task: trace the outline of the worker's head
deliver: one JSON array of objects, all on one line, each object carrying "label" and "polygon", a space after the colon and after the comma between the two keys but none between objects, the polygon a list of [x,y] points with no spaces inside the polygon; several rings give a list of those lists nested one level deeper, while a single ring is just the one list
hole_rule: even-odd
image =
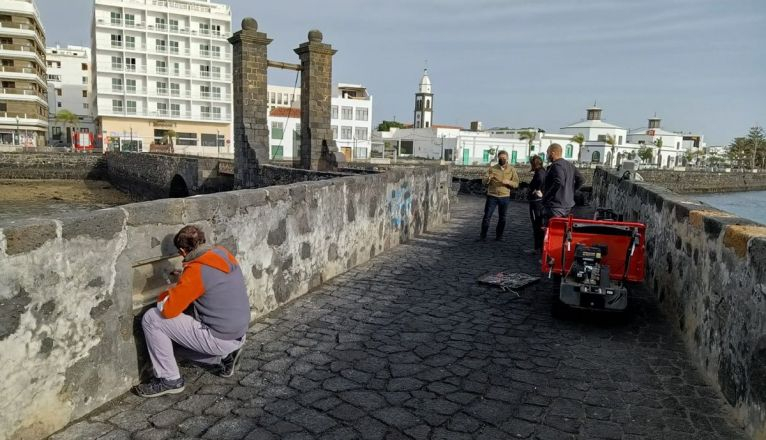
[{"label": "worker's head", "polygon": [[534,171],[543,167],[543,161],[540,156],[536,155],[533,155],[530,160],[531,170]]},{"label": "worker's head", "polygon": [[548,161],[552,162],[556,160],[562,158],[563,150],[561,145],[557,143],[553,143],[548,147],[547,151],[547,155]]},{"label": "worker's head", "polygon": [[506,151],[502,150],[498,152],[498,162],[499,164],[504,166],[507,163],[508,159],[508,154]]},{"label": "worker's head", "polygon": [[205,235],[201,229],[193,225],[189,225],[182,228],[174,237],[174,244],[181,254],[185,256],[196,249],[202,244],[206,242]]}]

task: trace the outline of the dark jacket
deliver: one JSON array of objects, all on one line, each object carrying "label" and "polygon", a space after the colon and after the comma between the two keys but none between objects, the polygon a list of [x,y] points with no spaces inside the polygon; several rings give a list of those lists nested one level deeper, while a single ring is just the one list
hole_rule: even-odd
[{"label": "dark jacket", "polygon": [[528,190],[528,201],[540,201],[543,199],[541,197],[533,195],[534,192],[538,190],[542,192],[544,190],[544,186],[546,174],[546,170],[542,167],[534,171],[534,175],[529,185]]},{"label": "dark jacket", "polygon": [[192,304],[195,318],[209,327],[212,335],[222,340],[233,340],[243,337],[249,325],[250,317],[249,299],[242,272],[236,258],[223,247],[218,246],[214,248],[202,247],[187,255],[183,262],[184,269],[176,285],[158,296],[158,305],[164,317],[169,319],[179,315]]},{"label": "dark jacket", "polygon": [[576,167],[564,159],[561,158],[554,161],[548,168],[546,174],[543,192],[543,203],[545,207],[549,209],[557,208],[572,209],[575,205],[574,196],[574,192],[582,186],[584,180]]}]

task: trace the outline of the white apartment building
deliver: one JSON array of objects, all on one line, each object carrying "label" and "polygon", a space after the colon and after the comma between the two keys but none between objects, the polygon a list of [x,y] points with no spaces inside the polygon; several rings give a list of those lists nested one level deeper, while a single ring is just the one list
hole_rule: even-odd
[{"label": "white apartment building", "polygon": [[95,114],[99,137],[106,149],[149,151],[151,144],[161,142],[170,131],[175,132],[174,152],[182,154],[217,155],[233,155],[232,111],[232,51],[227,39],[231,31],[231,12],[229,6],[205,0],[95,0],[92,34],[94,77],[91,93],[95,96]]},{"label": "white apartment building", "polygon": [[[46,48],[49,121],[49,137],[50,141],[61,140],[71,144],[73,130],[88,133],[95,133],[95,123],[91,110],[91,53],[89,48],[71,45],[64,48],[58,46]],[[57,113],[62,110],[67,110],[78,116],[78,121],[74,125],[57,120]]]},{"label": "white apartment building", "polygon": [[661,127],[661,119],[656,117],[648,118],[648,123],[646,127],[630,130],[628,137],[628,142],[645,146],[650,146],[655,150],[653,158],[656,165],[660,168],[670,168],[683,165],[684,142],[684,138],[683,134],[676,133],[665,130]]},{"label": "white apartment building", "polygon": [[[372,118],[372,108],[373,100],[364,86],[355,84],[337,83],[331,99],[331,122],[333,137],[340,152],[344,154],[347,161],[369,158],[371,148]],[[268,121],[270,129],[270,158],[274,160],[295,158],[300,144],[300,88],[270,85],[267,87],[269,112]]]}]

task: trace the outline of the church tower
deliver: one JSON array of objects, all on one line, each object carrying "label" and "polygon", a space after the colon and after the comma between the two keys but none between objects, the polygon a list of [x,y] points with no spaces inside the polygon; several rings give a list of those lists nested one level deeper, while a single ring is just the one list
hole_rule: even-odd
[{"label": "church tower", "polygon": [[432,126],[433,100],[433,95],[431,92],[431,83],[427,69],[425,69],[419,85],[419,90],[416,94],[414,117],[414,128],[427,128]]}]

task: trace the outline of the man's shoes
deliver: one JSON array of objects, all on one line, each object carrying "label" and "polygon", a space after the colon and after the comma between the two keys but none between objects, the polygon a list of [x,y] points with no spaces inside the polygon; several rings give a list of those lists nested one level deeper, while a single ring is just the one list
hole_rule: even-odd
[{"label": "man's shoes", "polygon": [[134,389],[137,395],[148,398],[157,397],[168,394],[178,394],[184,391],[185,387],[183,378],[173,380],[156,378],[152,378],[149,382],[135,386]]},{"label": "man's shoes", "polygon": [[234,351],[221,360],[221,367],[219,375],[226,378],[233,376],[237,368],[242,351],[242,348],[241,348]]},{"label": "man's shoes", "polygon": [[476,239],[476,242],[485,242],[487,241],[486,237],[478,237],[480,238]]},{"label": "man's shoes", "polygon": [[497,237],[493,240],[496,241],[498,242],[503,241],[503,237],[501,236]]}]

